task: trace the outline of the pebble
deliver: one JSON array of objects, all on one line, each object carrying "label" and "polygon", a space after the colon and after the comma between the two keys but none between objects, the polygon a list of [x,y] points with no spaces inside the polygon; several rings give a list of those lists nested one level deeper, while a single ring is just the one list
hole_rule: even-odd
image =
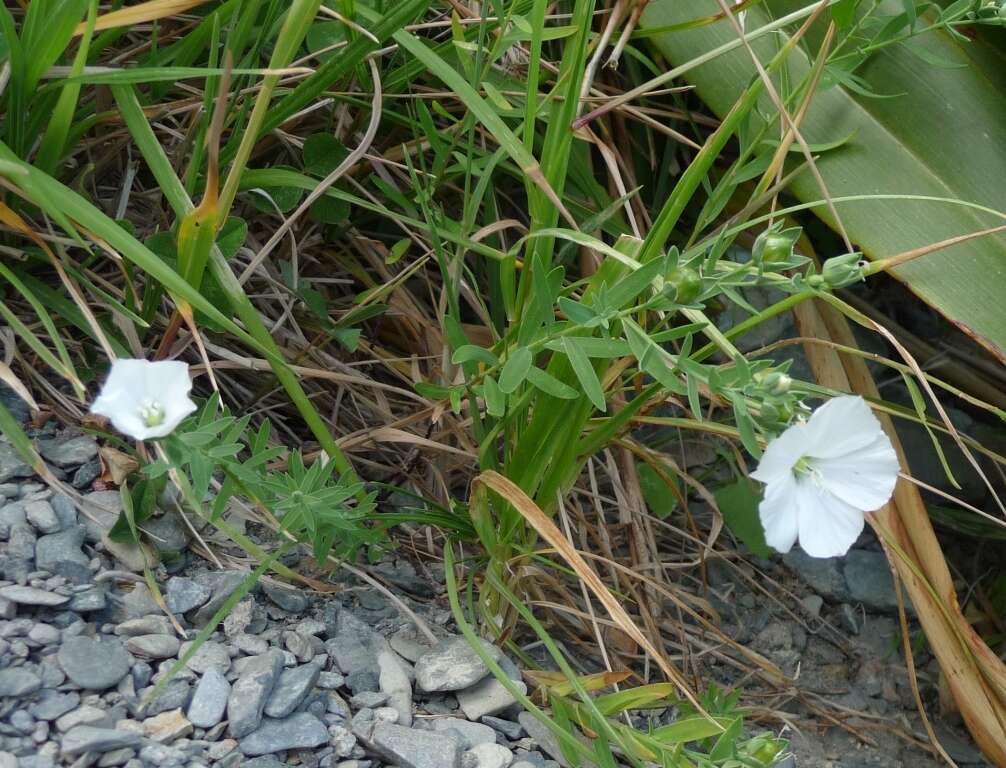
[{"label": "pebble", "polygon": [[462,749],[459,739],[448,733],[436,733],[429,731],[422,731],[400,725],[379,723],[374,727],[369,739],[374,749],[389,761],[402,768],[461,768]]},{"label": "pebble", "polygon": [[268,642],[263,638],[245,633],[241,633],[232,638],[232,643],[238,650],[247,655],[260,655],[266,653],[269,648]]},{"label": "pebble", "polygon": [[490,743],[482,743],[472,748],[468,751],[467,755],[474,758],[476,768],[507,768],[513,760],[513,753],[508,749],[494,742]]},{"label": "pebble", "polygon": [[93,580],[89,564],[90,560],[81,548],[84,542],[86,531],[84,526],[73,525],[63,530],[42,536],[35,543],[35,555],[36,567],[67,578],[72,584],[90,584]]},{"label": "pebble", "polygon": [[25,478],[33,475],[33,471],[30,466],[24,463],[15,449],[7,441],[0,441],[0,483],[5,483],[10,480],[18,478]]},{"label": "pebble", "polygon": [[[472,687],[456,692],[458,703],[468,720],[477,721],[484,717],[502,712],[517,703],[516,699],[502,683],[493,676],[489,676]],[[513,681],[516,688],[526,695],[527,687],[524,681]]]},{"label": "pebble", "polygon": [[262,580],[261,584],[264,594],[277,606],[292,613],[300,613],[307,609],[309,602],[309,597],[295,588],[281,585],[271,580]]},{"label": "pebble", "polygon": [[[887,557],[883,552],[853,549],[848,552],[842,565],[850,602],[862,603],[869,608],[879,611],[893,613],[898,610],[897,594]],[[907,613],[914,614],[914,608],[905,596],[905,605]]]},{"label": "pebble", "polygon": [[[170,681],[157,697],[146,704],[143,710],[146,716],[152,716],[169,710],[186,707],[191,693],[190,685],[186,680],[177,678]],[[150,687],[142,690],[139,696],[140,701],[144,701],[153,693],[154,687]]]},{"label": "pebble", "polygon": [[[462,635],[443,640],[420,658],[415,664],[416,684],[419,689],[426,692],[449,691],[456,691],[468,688],[483,679],[488,673],[488,668]],[[483,641],[484,651],[496,661],[503,655],[499,649]]]},{"label": "pebble", "polygon": [[143,720],[143,727],[146,737],[158,743],[167,744],[192,733],[193,725],[182,713],[181,709],[173,709]]},{"label": "pebble", "polygon": [[61,522],[49,501],[45,500],[38,500],[29,502],[23,506],[26,519],[42,534],[51,534],[60,531],[62,527]]},{"label": "pebble", "polygon": [[227,710],[229,721],[229,732],[232,737],[240,739],[255,730],[259,725],[265,705],[279,677],[283,667],[283,656],[275,650],[258,657],[249,657],[250,663],[232,687],[228,700]]},{"label": "pebble", "polygon": [[324,724],[315,716],[306,712],[300,712],[279,720],[266,718],[257,729],[249,733],[239,740],[239,748],[247,756],[263,755],[291,749],[304,749],[316,747],[328,742],[329,734]]},{"label": "pebble", "polygon": [[17,604],[38,606],[53,607],[65,605],[71,598],[29,586],[11,585],[0,588],[0,597]]},{"label": "pebble", "polygon": [[90,612],[103,610],[106,606],[107,602],[105,589],[99,586],[93,586],[73,595],[68,606],[69,610],[80,613]]},{"label": "pebble", "polygon": [[290,669],[284,670],[280,675],[265,707],[264,712],[267,716],[275,718],[284,718],[292,713],[315,685],[321,670],[317,664],[306,664]]},{"label": "pebble", "polygon": [[511,741],[515,741],[521,738],[524,734],[524,728],[520,723],[491,716],[482,716],[481,722],[491,727]]},{"label": "pebble", "polygon": [[110,768],[122,765],[126,763],[136,755],[135,749],[128,747],[124,747],[119,749],[109,751],[103,754],[97,761],[98,768]]},{"label": "pebble", "polygon": [[478,745],[496,742],[496,733],[490,726],[453,717],[439,718],[432,721],[433,730],[437,732],[452,731],[460,737],[463,747],[469,750]]},{"label": "pebble", "polygon": [[381,692],[387,696],[388,704],[398,712],[398,723],[404,726],[412,725],[413,715],[412,688],[409,676],[398,656],[390,650],[390,646],[386,646],[378,653],[379,685]]},{"label": "pebble", "polygon": [[[186,663],[187,668],[198,674],[202,674],[213,667],[222,674],[226,674],[231,666],[231,659],[226,646],[214,641],[205,641]],[[179,652],[180,657],[186,654],[195,641],[188,641],[181,644]]]},{"label": "pebble", "polygon": [[132,662],[125,648],[117,638],[90,638],[82,635],[65,639],[57,655],[58,660],[64,672],[77,686],[90,690],[103,690],[114,686],[128,673]]},{"label": "pebble", "polygon": [[204,574],[202,583],[211,589],[211,596],[208,601],[195,612],[190,619],[195,626],[202,627],[211,620],[217,611],[246,578],[247,574],[239,571],[225,571],[208,574]]},{"label": "pebble", "polygon": [[52,645],[58,643],[61,637],[61,633],[59,629],[51,625],[43,623],[37,623],[31,629],[28,634],[28,639],[42,646]]},{"label": "pebble", "polygon": [[15,668],[0,669],[0,697],[16,697],[23,696],[33,693],[41,688],[42,682],[41,678],[29,670],[19,667]]},{"label": "pebble", "polygon": [[384,705],[388,699],[388,695],[385,693],[370,691],[365,691],[354,695],[350,698],[350,703],[355,709],[368,708],[375,708]]},{"label": "pebble", "polygon": [[59,439],[39,441],[39,451],[47,461],[62,468],[76,467],[97,457],[98,451],[97,443],[94,438],[87,436],[79,436],[67,440]]},{"label": "pebble", "polygon": [[203,675],[193,695],[187,713],[187,717],[196,727],[205,728],[211,728],[221,721],[225,712],[231,688],[230,684],[219,670],[210,667]]},{"label": "pebble", "polygon": [[325,671],[321,671],[316,682],[317,687],[322,689],[331,690],[339,689],[345,684],[345,680],[344,676],[337,672]]},{"label": "pebble", "polygon": [[31,705],[28,710],[31,715],[38,720],[51,721],[55,720],[78,706],[80,702],[80,695],[75,692],[58,693],[54,692],[47,692],[42,698]]},{"label": "pebble", "polygon": [[116,749],[137,747],[141,742],[141,738],[138,734],[126,731],[106,728],[97,728],[89,726],[77,726],[64,735],[61,744],[61,749],[64,756],[71,757],[88,752],[94,752],[101,753]]},{"label": "pebble", "polygon": [[357,740],[355,735],[348,729],[338,724],[329,726],[330,743],[333,747],[336,756],[345,758],[350,756],[357,745]]},{"label": "pebble", "polygon": [[165,600],[169,610],[176,614],[184,614],[205,604],[211,596],[211,589],[189,578],[174,576],[168,579],[166,587]]},{"label": "pebble", "polygon": [[285,648],[294,654],[298,661],[306,663],[312,660],[315,654],[313,646],[308,637],[292,631],[288,631],[283,634]]},{"label": "pebble", "polygon": [[65,732],[82,725],[103,725],[107,723],[108,719],[106,711],[90,704],[82,704],[73,710],[60,717],[54,722],[58,731]]},{"label": "pebble", "polygon": [[160,634],[132,636],[126,642],[126,647],[129,652],[136,656],[149,659],[162,659],[174,657],[178,653],[180,646],[180,641],[176,637]]},{"label": "pebble", "polygon": [[151,615],[138,618],[130,619],[118,624],[114,631],[116,635],[128,637],[144,635],[168,635],[173,634],[173,626],[165,616],[157,615]]}]

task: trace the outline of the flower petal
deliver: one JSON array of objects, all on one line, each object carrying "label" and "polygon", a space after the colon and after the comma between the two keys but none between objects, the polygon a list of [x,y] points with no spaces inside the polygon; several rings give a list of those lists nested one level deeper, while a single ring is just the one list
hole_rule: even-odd
[{"label": "flower petal", "polygon": [[862,532],[865,522],[864,513],[829,492],[807,477],[796,483],[795,499],[799,509],[799,540],[801,548],[810,556],[820,558],[834,557],[846,554]]},{"label": "flower petal", "polygon": [[853,454],[827,459],[815,459],[812,464],[819,473],[820,483],[825,489],[846,503],[864,511],[874,511],[889,501],[898,479],[899,463],[897,455],[889,439],[882,433],[866,448]]},{"label": "flower petal", "polygon": [[807,424],[806,438],[809,446],[805,454],[809,457],[825,459],[842,456],[861,450],[872,444],[878,435],[884,434],[879,421],[863,398],[856,396],[842,396],[833,398],[813,412]]},{"label": "flower petal", "polygon": [[768,484],[762,500],[759,505],[759,515],[765,534],[766,543],[774,549],[783,553],[790,551],[798,536],[799,509],[795,498],[796,481],[790,473],[779,480]]},{"label": "flower petal", "polygon": [[[148,361],[140,359],[122,359],[114,362],[101,391],[91,407],[91,412],[108,418],[117,430],[138,440],[165,436],[175,429],[182,420],[198,407],[188,396],[193,384],[188,375],[188,365],[180,361]],[[160,424],[148,426],[140,414],[141,406],[149,401],[157,404],[164,410],[164,419]]]},{"label": "flower petal", "polygon": [[756,470],[751,473],[751,477],[765,483],[772,483],[792,475],[793,466],[804,455],[810,447],[807,424],[799,423],[791,426],[775,439],[769,443]]}]

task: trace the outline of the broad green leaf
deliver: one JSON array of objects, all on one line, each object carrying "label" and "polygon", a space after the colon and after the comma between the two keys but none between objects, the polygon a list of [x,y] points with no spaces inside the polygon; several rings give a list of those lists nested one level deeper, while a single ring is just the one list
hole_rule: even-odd
[{"label": "broad green leaf", "polygon": [[571,400],[576,398],[580,395],[574,388],[560,381],[556,378],[539,368],[533,366],[528,370],[527,378],[530,383],[547,394],[563,399]]},{"label": "broad green leaf", "polygon": [[599,411],[606,412],[606,403],[602,387],[592,364],[584,351],[569,337],[563,337],[563,349],[567,356],[574,373],[588,398]]},{"label": "broad green leaf", "polygon": [[506,407],[506,397],[501,391],[495,379],[488,374],[483,381],[483,394],[488,414],[498,419],[504,415]]},{"label": "broad green leaf", "polygon": [[[800,129],[808,142],[825,143],[853,135],[847,144],[818,158],[816,162],[852,242],[873,260],[1002,224],[1003,219],[988,212],[1002,210],[1002,181],[1006,176],[1006,155],[995,140],[1006,120],[1006,86],[1001,74],[1001,62],[982,41],[963,43],[944,30],[927,32],[911,41],[912,48],[964,68],[928,67],[903,46],[895,44],[874,55],[855,72],[874,93],[897,96],[885,99],[870,98],[839,86],[818,91]],[[894,276],[999,357],[1006,360],[1006,270],[1006,238],[999,234],[958,244],[904,264],[893,271]],[[716,114],[725,115],[756,74],[747,51],[735,50],[690,70],[686,76]],[[654,35],[656,46],[674,63],[685,62],[737,37],[729,23],[719,22],[694,29]],[[642,27],[659,27],[720,10],[716,0],[700,0],[694,3],[649,3],[641,19]],[[802,173],[791,182],[791,191],[829,224],[835,226],[812,174]],[[749,36],[768,21],[770,11],[778,18],[798,5],[794,0],[773,0],[747,8],[746,27]],[[809,73],[810,61],[801,47],[788,59],[789,79],[796,84]],[[752,44],[764,62],[779,43],[763,35]],[[900,0],[883,0],[879,11],[887,17],[904,16]],[[807,40],[808,49],[817,51],[823,29],[813,29]],[[917,27],[931,23],[935,17],[931,9],[918,17]],[[847,21],[850,3],[838,6],[839,21]]]},{"label": "broad green leaf", "polygon": [[506,361],[500,374],[499,381],[499,388],[503,393],[508,394],[513,393],[525,379],[533,361],[533,355],[527,347],[519,347],[513,351]]},{"label": "broad green leaf", "polygon": [[[594,337],[566,337],[570,343],[574,344],[582,350],[588,357],[609,359],[628,355],[632,352],[627,342],[620,339],[609,339]],[[564,351],[564,341],[560,339],[554,339],[545,344],[546,348],[560,352]]]},{"label": "broad green leaf", "polygon": [[474,345],[469,344],[460,347],[452,354],[452,362],[457,365],[474,361],[483,362],[490,366],[494,365],[498,362],[498,358],[490,351],[484,348]]},{"label": "broad green leaf", "polygon": [[714,494],[717,504],[727,526],[736,537],[749,548],[754,555],[761,558],[771,557],[772,551],[765,542],[764,530],[759,517],[758,507],[761,499],[760,487],[751,480],[744,478],[717,490]]},{"label": "broad green leaf", "polygon": [[[677,507],[680,490],[676,492],[668,487],[668,481],[648,464],[644,462],[637,462],[636,469],[640,485],[645,501],[652,512],[660,519],[667,519]],[[666,477],[676,482],[671,474],[667,472]]]}]

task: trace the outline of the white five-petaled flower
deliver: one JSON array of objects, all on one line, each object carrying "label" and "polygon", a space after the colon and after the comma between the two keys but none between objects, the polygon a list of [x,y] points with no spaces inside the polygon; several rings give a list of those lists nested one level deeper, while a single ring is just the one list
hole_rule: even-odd
[{"label": "white five-petaled flower", "polygon": [[876,417],[862,398],[857,396],[841,396],[831,400],[816,410],[807,421],[791,426],[769,444],[756,471],[751,476],[766,485],[759,511],[767,543],[780,552],[788,552],[797,540],[808,555],[821,558],[844,555],[856,540],[864,527],[865,513],[878,509],[890,499],[898,477],[899,463],[895,450]]},{"label": "white five-petaled flower", "polygon": [[197,406],[188,396],[192,386],[186,363],[178,361],[149,361],[141,359],[121,359],[114,362],[98,397],[91,406],[91,413],[107,417],[117,430],[138,440],[162,437],[171,433],[185,417],[196,410]]}]

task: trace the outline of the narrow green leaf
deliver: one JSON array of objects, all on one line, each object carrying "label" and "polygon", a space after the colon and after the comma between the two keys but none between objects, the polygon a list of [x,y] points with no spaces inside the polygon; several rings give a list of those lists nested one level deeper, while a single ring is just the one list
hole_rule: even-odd
[{"label": "narrow green leaf", "polygon": [[578,380],[586,395],[593,405],[601,412],[606,412],[606,403],[601,384],[590,360],[582,349],[569,337],[563,337],[563,349]]},{"label": "narrow green leaf", "polygon": [[520,347],[513,351],[505,363],[499,377],[499,389],[506,394],[512,394],[525,379],[533,363],[533,355],[527,347]]},{"label": "narrow green leaf", "polygon": [[527,373],[527,379],[536,387],[544,392],[557,398],[570,400],[575,399],[579,396],[577,390],[562,382],[545,371],[539,368],[532,366]]}]

